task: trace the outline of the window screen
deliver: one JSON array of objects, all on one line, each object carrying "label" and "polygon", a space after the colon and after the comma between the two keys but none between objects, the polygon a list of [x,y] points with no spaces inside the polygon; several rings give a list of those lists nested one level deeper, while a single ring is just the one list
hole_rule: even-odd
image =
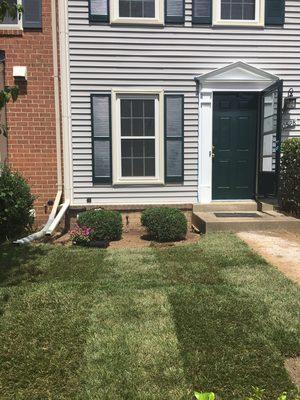
[{"label": "window screen", "polygon": [[[14,18],[13,18],[8,15],[7,14],[2,22],[0,22],[0,26],[1,24],[8,25],[17,25],[18,23],[18,16],[17,16]],[[8,0],[8,4],[11,6],[16,6],[17,4],[17,0]]]},{"label": "window screen", "polygon": [[155,99],[121,99],[121,155],[122,177],[154,177],[156,172],[155,169]]},{"label": "window screen", "polygon": [[221,20],[255,20],[255,0],[221,0]]},{"label": "window screen", "polygon": [[155,18],[155,0],[119,0],[119,17],[128,18]]}]

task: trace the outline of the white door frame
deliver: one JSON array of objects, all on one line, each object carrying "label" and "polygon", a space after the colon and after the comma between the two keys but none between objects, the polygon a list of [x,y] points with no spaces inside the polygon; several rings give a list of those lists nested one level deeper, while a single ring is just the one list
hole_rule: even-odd
[{"label": "white door frame", "polygon": [[198,142],[198,203],[205,204],[212,202],[212,161],[213,125],[213,100],[214,92],[260,92],[280,79],[276,76],[242,62],[238,62],[195,78],[198,82],[199,86],[199,119]]}]

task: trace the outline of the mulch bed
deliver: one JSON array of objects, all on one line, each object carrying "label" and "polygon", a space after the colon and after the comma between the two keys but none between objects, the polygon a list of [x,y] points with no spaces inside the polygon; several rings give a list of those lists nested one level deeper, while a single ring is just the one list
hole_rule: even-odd
[{"label": "mulch bed", "polygon": [[[131,227],[125,227],[123,233],[121,240],[112,242],[109,244],[109,248],[116,249],[136,248],[159,247],[165,247],[181,245],[196,243],[200,239],[200,235],[191,230],[188,231],[186,239],[180,241],[168,243],[158,243],[153,241],[149,239],[144,228],[140,226],[133,226]],[[56,245],[68,246],[72,246],[69,233],[58,233],[58,234],[47,240],[47,242]]]}]

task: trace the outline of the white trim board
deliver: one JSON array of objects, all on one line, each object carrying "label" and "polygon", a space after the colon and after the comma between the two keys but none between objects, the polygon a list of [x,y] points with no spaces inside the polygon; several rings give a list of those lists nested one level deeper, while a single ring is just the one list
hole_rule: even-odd
[{"label": "white trim board", "polygon": [[273,75],[254,67],[240,61],[219,69],[195,78],[199,83],[199,119],[198,142],[198,203],[205,204],[212,202],[212,172],[213,118],[213,98],[214,92],[230,91],[235,92],[260,92],[279,80],[278,76]]}]

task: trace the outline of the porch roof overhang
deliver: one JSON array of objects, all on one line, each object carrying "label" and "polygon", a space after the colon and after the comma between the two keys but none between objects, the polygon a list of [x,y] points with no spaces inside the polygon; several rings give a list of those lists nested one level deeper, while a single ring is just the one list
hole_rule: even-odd
[{"label": "porch roof overhang", "polygon": [[247,86],[251,84],[257,87],[264,88],[281,79],[277,76],[269,73],[265,71],[240,61],[229,65],[195,77],[195,80],[200,84],[204,86],[214,86],[214,84],[230,84],[234,85],[247,84]]}]

